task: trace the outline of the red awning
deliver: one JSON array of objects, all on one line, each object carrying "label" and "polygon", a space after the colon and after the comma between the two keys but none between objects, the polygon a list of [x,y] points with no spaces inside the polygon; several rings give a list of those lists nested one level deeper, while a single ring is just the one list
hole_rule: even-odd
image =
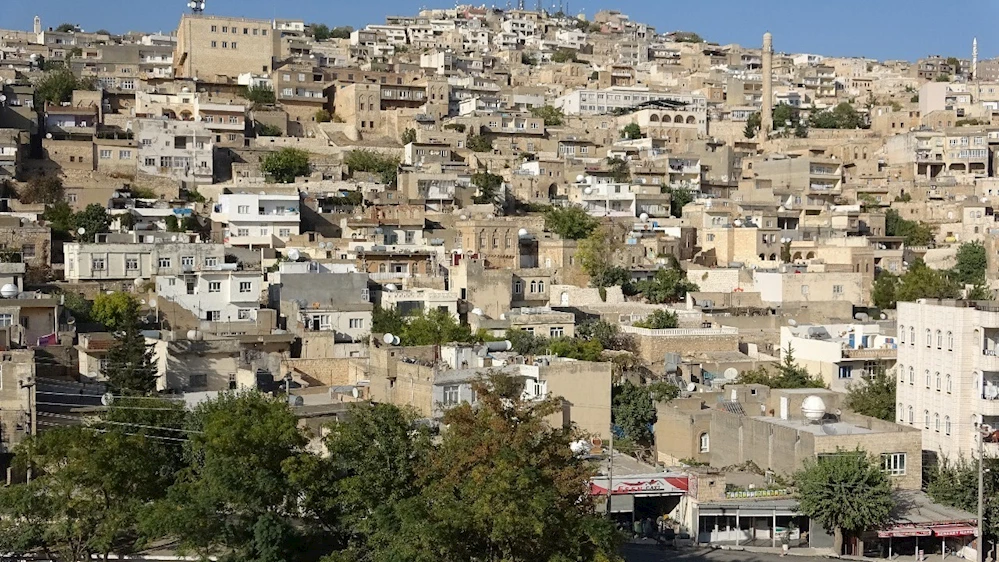
[{"label": "red awning", "polygon": [[938,537],[949,537],[972,536],[976,535],[976,527],[968,525],[944,525],[942,526],[932,527],[933,534]]},{"label": "red awning", "polygon": [[900,537],[910,537],[931,536],[931,530],[927,528],[917,527],[898,527],[891,529],[878,531],[879,538]]}]

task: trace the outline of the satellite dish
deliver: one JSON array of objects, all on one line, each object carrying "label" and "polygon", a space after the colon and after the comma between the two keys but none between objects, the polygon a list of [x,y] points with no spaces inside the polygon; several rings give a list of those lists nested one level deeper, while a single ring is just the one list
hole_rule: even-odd
[{"label": "satellite dish", "polygon": [[171,237],[171,241],[173,242],[177,242],[178,241],[178,237],[179,236],[175,235]]},{"label": "satellite dish", "polygon": [[4,284],[0,289],[0,295],[4,298],[11,298],[15,297],[19,294],[19,290],[17,286],[13,284]]},{"label": "satellite dish", "polygon": [[133,280],[133,285],[136,287],[140,287],[145,281],[144,279],[140,277]]},{"label": "satellite dish", "polygon": [[788,325],[792,327],[796,327],[797,326],[797,322],[793,319],[789,319],[787,323],[788,323]]},{"label": "satellite dish", "polygon": [[0,103],[5,102],[7,99],[6,95],[4,95],[0,94]]},{"label": "satellite dish", "polygon": [[157,300],[155,299],[150,299],[149,302],[149,306],[152,307],[156,307],[157,305]]},{"label": "satellite dish", "polygon": [[529,235],[529,231],[525,228],[521,228],[520,230],[519,228],[518,234],[519,238],[524,238],[528,236]]},{"label": "satellite dish", "polygon": [[54,136],[50,133],[46,133],[46,138],[51,140],[53,137]]},{"label": "satellite dish", "polygon": [[110,392],[106,392],[108,393],[103,394],[101,398],[101,404],[104,406],[109,407],[113,404],[114,400],[114,395]]},{"label": "satellite dish", "polygon": [[576,182],[578,183],[582,183],[585,181],[586,177],[583,175],[578,175],[576,178]]},{"label": "satellite dish", "polygon": [[743,225],[743,221],[740,219],[736,219],[733,223],[735,227],[740,227]]},{"label": "satellite dish", "polygon": [[887,320],[887,316],[888,317],[886,313],[881,313],[880,315],[880,319],[883,320]]},{"label": "satellite dish", "polygon": [[395,337],[392,333],[387,333],[383,335],[383,340],[385,344],[392,345]]},{"label": "satellite dish", "polygon": [[76,319],[73,317],[71,316],[67,318],[67,324],[71,326],[76,324]]},{"label": "satellite dish", "polygon": [[723,375],[726,380],[732,380],[737,379],[739,375],[739,371],[734,367],[730,367],[725,370]]},{"label": "satellite dish", "polygon": [[593,191],[592,188],[588,187],[583,189],[584,194],[588,195],[592,194]]},{"label": "satellite dish", "polygon": [[359,390],[356,386],[351,389],[351,395],[354,399],[358,399],[360,397],[360,393]]},{"label": "satellite dish", "polygon": [[397,285],[393,284],[387,284],[385,287],[386,290],[390,292],[394,292],[398,290],[398,289]]},{"label": "satellite dish", "polygon": [[642,222],[646,222],[649,220],[649,216],[648,213],[642,213],[639,218]]},{"label": "satellite dish", "polygon": [[302,407],[304,404],[304,397],[297,395],[288,395],[288,402],[289,406],[296,407]]},{"label": "satellite dish", "polygon": [[689,383],[686,388],[687,391],[690,392],[695,392],[696,390],[696,384],[694,383]]},{"label": "satellite dish", "polygon": [[191,329],[187,333],[187,339],[194,341],[199,341],[203,338],[203,334],[200,331]]},{"label": "satellite dish", "polygon": [[298,249],[292,249],[288,251],[288,258],[292,261],[297,261],[300,259],[301,255]]}]

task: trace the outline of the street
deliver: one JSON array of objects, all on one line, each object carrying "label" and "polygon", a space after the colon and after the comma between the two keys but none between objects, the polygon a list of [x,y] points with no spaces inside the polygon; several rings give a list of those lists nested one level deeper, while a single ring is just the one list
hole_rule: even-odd
[{"label": "street", "polygon": [[[699,548],[684,548],[678,551],[672,550],[662,550],[652,545],[643,545],[629,544],[623,548],[622,553],[627,562],[769,562],[776,562],[781,558],[777,553],[773,554],[741,551],[718,550]],[[784,559],[794,562],[803,562],[823,560],[828,559],[820,556],[811,557],[797,556],[790,556]]]}]

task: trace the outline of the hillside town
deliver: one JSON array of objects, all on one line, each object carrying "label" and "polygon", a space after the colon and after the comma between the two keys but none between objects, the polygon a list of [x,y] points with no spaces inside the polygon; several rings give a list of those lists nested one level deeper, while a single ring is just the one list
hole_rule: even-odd
[{"label": "hillside town", "polygon": [[920,561],[936,556],[994,560],[999,531],[999,218],[999,60],[979,60],[977,39],[968,37],[968,50],[905,62],[782,52],[780,37],[760,29],[756,46],[709,42],[695,31],[660,30],[613,9],[574,16],[567,7],[462,5],[397,16],[360,28],[291,19],[248,19],[192,1],[160,32],[118,34],[35,18],[20,29],[0,29],[0,459],[8,484],[0,490],[0,550],[21,559],[280,560],[633,561],[731,549],[756,556],[842,556]]}]

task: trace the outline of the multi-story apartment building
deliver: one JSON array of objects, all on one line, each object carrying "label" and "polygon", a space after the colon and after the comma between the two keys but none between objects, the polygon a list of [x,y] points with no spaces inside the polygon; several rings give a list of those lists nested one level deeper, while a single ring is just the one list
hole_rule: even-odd
[{"label": "multi-story apartment building", "polygon": [[160,119],[165,118],[199,122],[203,124],[214,137],[214,142],[222,146],[243,146],[245,134],[248,123],[246,106],[238,103],[210,102],[205,94],[183,91],[178,94],[154,93],[140,91],[135,93],[134,117]]},{"label": "multi-story apartment building", "polygon": [[90,281],[133,281],[137,279],[147,279],[160,275],[176,276],[208,270],[217,270],[224,261],[224,246],[220,244],[204,244],[188,239],[176,241],[172,240],[187,235],[175,235],[169,241],[144,241],[137,234],[130,236],[108,236],[106,241],[99,239],[99,243],[69,243],[64,245],[66,280],[71,282]]},{"label": "multi-story apartment building", "polygon": [[218,82],[225,83],[234,82],[241,73],[269,73],[273,66],[273,57],[276,41],[273,22],[265,20],[211,16],[199,14],[184,14],[181,19],[177,31],[177,45],[173,55],[174,78],[192,78],[211,83]]},{"label": "multi-story apartment building", "polygon": [[[923,430],[923,450],[953,459],[963,455],[966,459],[977,456],[978,425],[982,425],[994,431],[999,427],[999,308],[990,302],[924,300],[917,302],[898,302],[898,380],[896,393],[897,421]],[[990,457],[999,454],[999,444],[985,443],[985,454]]]},{"label": "multi-story apartment building", "polygon": [[[192,313],[198,318],[207,322],[244,323],[250,324],[256,321],[256,313],[260,306],[263,284],[263,276],[258,272],[236,270],[236,264],[221,264],[216,267],[202,267],[200,272],[183,275],[156,275],[156,293],[160,298],[173,302]],[[167,303],[160,303],[159,307],[163,309]]]},{"label": "multi-story apartment building", "polygon": [[219,201],[215,206],[211,215],[212,222],[217,224],[225,244],[232,246],[269,247],[283,246],[291,237],[299,234],[301,225],[300,198],[298,194],[275,193],[226,193],[219,196]]},{"label": "multi-story apartment building", "polygon": [[703,94],[656,91],[642,87],[611,87],[597,90],[589,89],[578,89],[554,100],[553,105],[560,108],[568,115],[612,113],[616,110],[630,109],[647,102],[663,101],[678,102],[685,109],[693,113],[706,114],[707,106],[707,99]]},{"label": "multi-story apartment building", "polygon": [[179,181],[200,184],[212,183],[214,175],[214,142],[215,136],[205,123],[189,121],[181,121],[140,119],[138,123],[138,169],[140,173],[168,178]]},{"label": "multi-story apartment building", "polygon": [[831,390],[846,392],[850,384],[862,384],[863,380],[882,372],[889,372],[893,377],[897,350],[897,337],[884,333],[879,324],[856,323],[851,324],[807,325],[785,326],[781,327],[780,355],[791,352],[797,363],[806,368],[814,376],[819,376]]}]

